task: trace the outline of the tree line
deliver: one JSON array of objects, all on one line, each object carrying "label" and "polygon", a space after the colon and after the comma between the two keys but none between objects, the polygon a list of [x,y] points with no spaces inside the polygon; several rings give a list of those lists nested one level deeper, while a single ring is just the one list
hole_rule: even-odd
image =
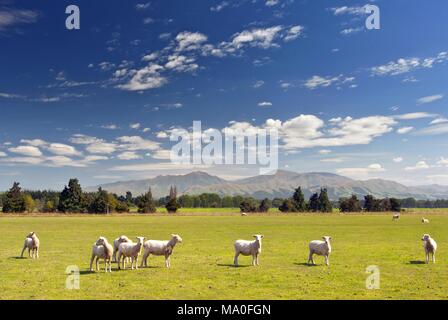
[{"label": "tree line", "polygon": [[258,200],[252,197],[244,197],[240,195],[232,196],[223,196],[213,193],[205,193],[197,195],[191,195],[185,194],[178,197],[176,186],[171,187],[168,195],[157,200],[153,198],[150,187],[146,193],[135,197],[129,191],[122,197],[99,188],[97,192],[84,192],[77,179],[71,179],[61,192],[46,190],[29,191],[21,189],[19,183],[15,182],[10,190],[0,196],[0,206],[5,213],[33,212],[54,213],[94,213],[98,214],[117,213],[127,213],[134,207],[140,213],[155,213],[158,207],[165,207],[169,213],[177,212],[181,208],[240,208],[241,212],[268,212],[270,208],[277,208],[282,212],[332,212],[333,208],[337,208],[342,212],[372,212],[401,211],[401,208],[448,208],[448,200],[417,200],[412,198],[400,199],[393,198],[377,199],[370,194],[361,199],[354,195],[347,198],[342,198],[337,201],[330,201],[327,190],[323,188],[306,200],[301,187],[295,189],[292,197],[286,199],[280,198]]}]

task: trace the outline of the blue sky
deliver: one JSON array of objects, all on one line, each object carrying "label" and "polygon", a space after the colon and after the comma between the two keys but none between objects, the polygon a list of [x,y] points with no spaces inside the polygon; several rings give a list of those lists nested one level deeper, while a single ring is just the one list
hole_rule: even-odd
[{"label": "blue sky", "polygon": [[[78,177],[85,186],[118,180],[139,179],[164,174],[180,174],[199,169],[231,179],[258,174],[257,168],[247,166],[209,166],[189,168],[171,165],[167,157],[172,144],[167,137],[173,130],[191,127],[194,120],[201,120],[203,128],[261,128],[276,126],[280,133],[280,168],[300,172],[321,171],[337,173],[358,179],[384,178],[410,185],[433,184],[448,184],[447,115],[448,38],[446,17],[447,1],[373,1],[381,9],[381,30],[366,30],[363,8],[368,2],[287,0],[163,1],[0,1],[0,99],[1,117],[0,144],[0,191],[8,188],[13,181],[20,181],[25,188],[61,188],[70,177]],[[81,30],[65,29],[65,7],[71,4],[79,5],[81,13]]]}]

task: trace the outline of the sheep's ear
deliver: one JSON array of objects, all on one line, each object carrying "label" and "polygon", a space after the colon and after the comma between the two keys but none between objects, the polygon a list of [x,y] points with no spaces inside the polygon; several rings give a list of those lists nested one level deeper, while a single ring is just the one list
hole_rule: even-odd
[{"label": "sheep's ear", "polygon": [[261,238],[264,238],[264,235],[261,235]]}]

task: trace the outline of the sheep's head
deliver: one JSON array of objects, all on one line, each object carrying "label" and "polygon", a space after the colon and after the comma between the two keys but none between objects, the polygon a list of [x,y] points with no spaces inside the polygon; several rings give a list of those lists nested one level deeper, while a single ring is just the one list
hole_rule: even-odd
[{"label": "sheep's head", "polygon": [[127,236],[123,235],[119,237],[118,242],[121,243],[126,242],[130,242],[130,240]]},{"label": "sheep's head", "polygon": [[424,234],[422,240],[423,241],[427,241],[431,238],[429,234]]},{"label": "sheep's head", "polygon": [[332,238],[329,236],[323,236],[322,239],[327,243],[329,243]]},{"label": "sheep's head", "polygon": [[97,246],[105,245],[106,240],[104,236],[103,238],[102,236],[100,237],[99,238],[96,243]]},{"label": "sheep's head", "polygon": [[30,232],[27,236],[27,238],[32,238],[35,234],[35,232]]},{"label": "sheep's head", "polygon": [[138,243],[142,243],[143,244],[145,237],[136,237],[136,238],[138,241]]},{"label": "sheep's head", "polygon": [[172,239],[175,239],[176,242],[182,243],[182,238],[177,234],[171,234]]},{"label": "sheep's head", "polygon": [[253,236],[256,240],[261,242],[261,241],[264,236],[262,235],[255,235]]}]

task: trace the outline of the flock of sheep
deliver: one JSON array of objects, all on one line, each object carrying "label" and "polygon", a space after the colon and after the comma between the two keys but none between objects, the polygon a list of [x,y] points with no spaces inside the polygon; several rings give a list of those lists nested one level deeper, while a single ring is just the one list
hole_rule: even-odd
[{"label": "flock of sheep", "polygon": [[[138,260],[143,250],[143,255],[140,267],[147,266],[147,260],[150,255],[161,256],[165,256],[165,267],[170,268],[170,258],[177,243],[182,243],[182,238],[177,234],[172,234],[170,240],[163,241],[157,240],[147,240],[145,243],[145,237],[136,237],[137,242],[134,242],[127,237],[123,235],[113,241],[113,245],[109,243],[107,239],[102,236],[93,244],[89,270],[93,272],[93,262],[95,261],[97,271],[99,271],[99,260],[103,258],[105,266],[105,272],[111,272],[111,266],[113,262],[118,264],[118,270],[126,268],[126,262],[130,262],[132,269],[138,269]],[[237,240],[234,244],[235,253],[234,260],[234,266],[238,267],[238,259],[239,255],[248,256],[252,256],[252,266],[259,266],[259,256],[261,252],[263,235],[254,235],[255,240],[251,241],[245,240]],[[325,236],[320,240],[314,240],[309,243],[309,253],[308,264],[315,264],[313,255],[324,256],[326,265],[329,266],[329,257],[332,251],[330,240],[331,236]],[[25,240],[21,255],[22,258],[26,248],[30,257],[36,260],[39,256],[39,250],[40,242],[35,232],[30,232],[27,236]],[[426,263],[429,263],[431,255],[434,264],[437,247],[437,243],[429,234],[425,234],[422,238],[425,253]],[[398,220],[400,215],[394,215],[392,220]],[[423,218],[421,223],[429,223],[428,219]]]}]

